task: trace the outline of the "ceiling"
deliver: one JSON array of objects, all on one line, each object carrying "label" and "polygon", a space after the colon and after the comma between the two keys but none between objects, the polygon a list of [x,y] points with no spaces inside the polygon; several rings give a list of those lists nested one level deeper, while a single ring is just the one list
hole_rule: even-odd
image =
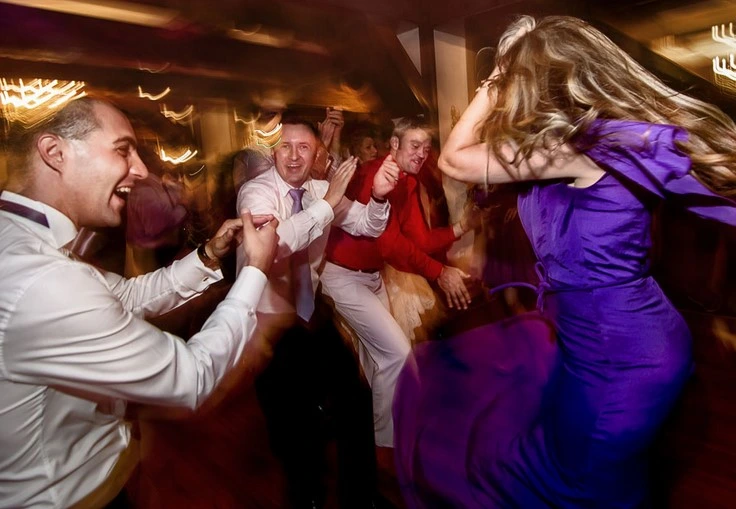
[{"label": "ceiling", "polygon": [[0,76],[79,79],[122,93],[136,93],[138,85],[154,94],[167,87],[172,88],[172,98],[204,97],[225,98],[246,103],[260,102],[272,98],[291,104],[322,106],[337,105],[352,111],[371,111],[383,108],[393,111],[419,112],[428,105],[421,78],[395,37],[398,18],[388,16],[381,6],[402,17],[401,2],[376,2],[374,11],[350,9],[349,2],[279,2],[219,1],[214,9],[211,2],[161,0],[157,1],[109,2],[78,0],[13,0],[0,2]]},{"label": "ceiling", "polygon": [[250,105],[271,101],[310,106],[338,105],[355,113],[384,110],[394,114],[416,113],[434,108],[433,81],[417,71],[395,35],[406,27],[419,26],[424,51],[431,51],[433,28],[468,30],[497,36],[511,13],[565,12],[585,17],[599,24],[647,66],[688,86],[700,86],[711,99],[729,105],[732,97],[725,92],[732,79],[715,79],[711,58],[736,50],[711,39],[711,26],[736,21],[736,2],[725,0],[690,1],[666,0],[618,0],[614,2],[525,0],[274,0],[267,2],[247,0],[122,0],[0,0],[0,77],[31,77],[81,80],[120,95],[138,95],[140,89],[155,95],[169,86],[172,102],[221,98]]}]

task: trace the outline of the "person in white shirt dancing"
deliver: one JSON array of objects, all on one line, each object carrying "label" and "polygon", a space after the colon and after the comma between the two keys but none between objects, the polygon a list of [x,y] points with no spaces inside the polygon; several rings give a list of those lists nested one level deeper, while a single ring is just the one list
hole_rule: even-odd
[{"label": "person in white shirt dancing", "polygon": [[[324,447],[321,441],[320,415],[325,405],[331,403],[334,410],[340,468],[339,490],[341,506],[359,509],[372,507],[375,484],[370,477],[375,475],[375,454],[372,441],[372,417],[370,391],[361,391],[357,364],[329,322],[316,305],[315,296],[331,224],[357,235],[378,237],[386,227],[390,206],[385,197],[396,185],[399,173],[388,167],[377,172],[373,181],[372,198],[367,205],[344,198],[345,190],[355,171],[357,160],[351,157],[338,166],[329,181],[311,178],[319,143],[319,133],[313,125],[287,113],[283,116],[281,142],[273,149],[274,167],[244,184],[239,193],[237,206],[248,208],[257,213],[270,214],[279,219],[279,246],[266,289],[258,306],[258,327],[253,340],[264,346],[264,358],[269,356],[268,349],[274,344],[274,354],[267,369],[255,382],[268,425],[274,451],[283,461],[289,483],[290,497],[294,508],[322,507],[325,495],[319,466],[324,459]],[[330,393],[329,403],[322,402],[322,393]]]},{"label": "person in white shirt dancing", "polygon": [[[148,173],[137,153],[135,134],[126,116],[108,102],[83,97],[67,105],[42,124],[20,134],[12,146],[8,183],[0,198],[0,427],[0,507],[101,507],[118,494],[134,461],[129,461],[130,432],[124,418],[126,402],[193,408],[199,407],[228,371],[236,366],[256,323],[255,313],[275,251],[277,222],[272,216],[254,217],[246,210],[240,219],[227,220],[209,242],[171,266],[129,281],[76,260],[65,247],[82,227],[118,226],[129,190]],[[244,267],[229,293],[202,328],[188,343],[147,323],[144,318],[165,312],[201,294],[210,284],[223,278],[217,263],[241,232],[250,266]],[[269,219],[270,223],[259,230],[255,228]]]}]

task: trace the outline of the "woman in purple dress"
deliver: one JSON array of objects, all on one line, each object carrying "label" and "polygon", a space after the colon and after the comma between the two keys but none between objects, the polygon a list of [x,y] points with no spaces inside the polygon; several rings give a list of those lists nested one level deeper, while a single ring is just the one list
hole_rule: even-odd
[{"label": "woman in purple dress", "polygon": [[628,508],[648,506],[647,450],[691,373],[691,337],[685,322],[648,273],[652,200],[671,197],[699,216],[736,225],[736,203],[722,196],[736,194],[736,125],[717,108],[671,90],[590,25],[572,17],[549,17],[538,22],[523,16],[501,36],[495,68],[453,130],[440,157],[440,168],[449,176],[466,182],[492,184],[524,180],[535,181],[519,198],[519,214],[539,260],[538,312],[474,329],[444,341],[430,341],[418,346],[403,370],[394,401],[397,470],[409,508]]}]

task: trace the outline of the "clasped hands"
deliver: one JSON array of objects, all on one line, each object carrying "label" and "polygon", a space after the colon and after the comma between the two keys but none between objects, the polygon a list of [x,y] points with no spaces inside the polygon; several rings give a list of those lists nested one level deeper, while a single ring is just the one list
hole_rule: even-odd
[{"label": "clasped hands", "polygon": [[241,244],[250,266],[255,267],[267,274],[275,257],[279,237],[276,232],[279,222],[272,214],[252,215],[248,209],[242,209],[240,218],[225,220],[215,234],[204,246],[205,252],[209,258],[220,259],[225,256],[231,251],[233,243]]}]

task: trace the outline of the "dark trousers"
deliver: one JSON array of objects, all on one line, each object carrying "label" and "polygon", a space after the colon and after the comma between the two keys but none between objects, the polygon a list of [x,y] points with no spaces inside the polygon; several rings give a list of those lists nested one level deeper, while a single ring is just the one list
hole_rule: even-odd
[{"label": "dark trousers", "polygon": [[292,501],[296,504],[309,499],[323,502],[326,494],[324,480],[327,442],[334,439],[337,445],[338,475],[338,496],[341,507],[353,509],[368,507],[376,491],[376,472],[371,391],[366,382],[362,379],[356,357],[342,339],[331,321],[324,320],[316,327],[294,326],[286,331],[276,344],[270,364],[256,380],[256,391],[267,421],[273,451],[281,460],[285,468]]}]

